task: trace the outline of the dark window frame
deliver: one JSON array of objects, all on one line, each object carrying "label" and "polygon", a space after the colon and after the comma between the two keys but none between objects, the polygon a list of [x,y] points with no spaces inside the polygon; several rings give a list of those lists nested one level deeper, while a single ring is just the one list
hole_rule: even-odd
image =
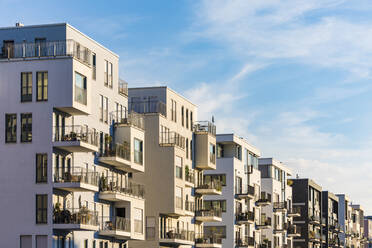
[{"label": "dark window frame", "polygon": [[[32,113],[21,113],[21,142],[23,143],[27,143],[32,142]],[[25,124],[25,126],[23,126],[23,119],[26,118],[27,118],[27,120]],[[28,137],[31,136],[31,138]]]},{"label": "dark window frame", "polygon": [[[48,71],[39,71],[37,72],[36,73],[36,101],[40,102],[44,101],[48,101]],[[41,85],[39,86],[39,79],[41,76]],[[40,87],[40,90],[42,91],[39,91],[39,87]],[[46,97],[45,94],[45,90],[46,92]]]},{"label": "dark window frame", "polygon": [[[46,194],[37,194],[36,197],[36,224],[47,224],[48,222],[48,195]],[[42,207],[38,205],[40,199]]]},{"label": "dark window frame", "polygon": [[[32,102],[33,84],[32,72],[21,72],[21,102]],[[26,82],[23,81],[24,77],[25,74],[26,78]],[[31,75],[31,79],[29,82],[29,75]],[[24,95],[24,88],[26,92]],[[31,93],[29,93],[29,91],[31,88]]]},{"label": "dark window frame", "polygon": [[36,183],[47,183],[48,181],[47,177],[48,173],[47,174],[48,165],[47,167],[48,162],[48,158],[47,153],[37,153],[36,156]]},{"label": "dark window frame", "polygon": [[[17,114],[11,113],[9,114],[5,114],[5,143],[16,143],[17,141]],[[12,125],[14,121],[15,119],[15,126]],[[10,123],[11,125],[9,126],[8,124]],[[7,135],[10,134],[10,136]],[[10,119],[11,117],[11,121]]]}]

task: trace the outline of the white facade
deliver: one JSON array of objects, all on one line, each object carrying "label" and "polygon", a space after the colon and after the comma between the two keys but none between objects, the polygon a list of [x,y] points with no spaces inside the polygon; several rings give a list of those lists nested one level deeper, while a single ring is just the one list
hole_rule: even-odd
[{"label": "white facade", "polygon": [[[0,111],[1,115],[0,136],[0,156],[1,198],[6,199],[0,206],[1,223],[9,223],[2,226],[0,237],[2,247],[19,247],[20,242],[22,248],[63,247],[84,247],[86,242],[89,246],[119,247],[128,239],[144,240],[144,210],[143,187],[131,182],[128,172],[141,173],[145,168],[143,153],[144,131],[139,123],[132,120],[126,113],[128,102],[125,84],[119,84],[118,71],[118,56],[71,26],[63,23],[59,24],[32,26],[20,26],[0,29],[0,39],[2,50],[0,57]],[[16,127],[11,123],[15,115]]]}]

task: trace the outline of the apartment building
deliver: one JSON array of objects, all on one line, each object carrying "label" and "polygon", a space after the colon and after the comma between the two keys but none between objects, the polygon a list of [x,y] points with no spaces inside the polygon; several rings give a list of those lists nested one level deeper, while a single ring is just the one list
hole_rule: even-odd
[{"label": "apartment building", "polygon": [[114,53],[68,24],[67,23],[46,25],[24,26],[20,24],[14,27],[0,28],[1,53],[0,58],[0,111],[2,120],[0,126],[0,172],[1,186],[0,197],[4,199],[0,205],[1,231],[1,247],[41,248],[50,247],[97,247],[101,248],[124,247],[127,239],[144,240],[144,187],[133,181],[133,175],[145,172],[145,133],[140,115],[128,114],[127,84],[118,78],[118,65],[119,57]]},{"label": "apartment building", "polygon": [[365,247],[368,248],[372,248],[372,216],[365,216],[364,223],[364,236],[366,239],[366,243]]},{"label": "apartment building", "polygon": [[341,227],[339,221],[339,199],[336,195],[331,192],[327,191],[323,191],[322,194],[322,247],[339,247],[345,244],[341,243],[339,235],[341,231]]},{"label": "apartment building", "polygon": [[[255,228],[256,223],[263,227],[269,224],[268,219],[264,215],[261,222],[261,213],[260,206],[256,205],[257,201],[261,200],[260,204],[265,205],[270,204],[267,198],[260,200],[261,184],[261,177],[258,168],[258,158],[260,155],[260,151],[245,140],[233,134],[217,134],[217,170],[206,172],[204,176],[205,180],[215,181],[221,180],[222,192],[218,194],[205,195],[204,208],[208,210],[222,209],[222,222],[210,222],[204,224],[204,232],[210,236],[222,240],[222,247],[253,247],[259,245],[261,237],[260,230]],[[211,248],[217,246],[207,246]]]},{"label": "apartment building", "polygon": [[347,247],[351,247],[352,235],[352,208],[350,204],[351,202],[350,198],[347,195],[343,194],[337,194],[338,200],[338,209],[339,223],[341,232],[339,233],[339,237],[341,246]]},{"label": "apartment building", "polygon": [[366,238],[364,236],[364,211],[360,205],[355,204],[351,204],[352,212],[352,217],[351,215],[352,222],[352,226],[351,233],[352,231],[351,242],[351,247],[358,248],[363,248],[366,246],[367,242]]},{"label": "apartment building", "polygon": [[216,170],[216,128],[213,123],[206,121],[197,121],[197,107],[187,99],[167,87],[151,87],[147,88],[129,88],[129,109],[144,115],[144,119],[146,143],[145,145],[147,166],[144,174],[133,175],[135,179],[146,185],[146,211],[146,242],[130,242],[130,247],[193,247],[210,247],[204,245],[219,242],[211,237],[204,235],[203,223],[210,220],[221,221],[221,210],[205,210],[203,196],[209,194],[219,194],[221,189],[219,180],[210,181],[203,177],[203,170]]},{"label": "apartment building", "polygon": [[262,234],[263,240],[267,240],[267,243],[271,244],[270,247],[278,248],[281,247],[293,247],[293,237],[299,237],[301,234],[300,227],[293,223],[293,217],[299,217],[301,212],[298,206],[292,206],[293,199],[292,198],[292,186],[288,184],[288,179],[292,174],[291,170],[282,163],[273,158],[259,158],[259,167],[261,174],[261,191],[270,195],[272,199],[272,205],[269,205],[262,207],[262,212],[272,220],[272,225],[268,228],[262,230]]},{"label": "apartment building", "polygon": [[301,232],[301,236],[294,237],[293,242],[293,246],[296,248],[321,248],[321,234],[322,224],[321,220],[322,208],[322,187],[310,179],[291,179],[289,184],[292,184],[293,201],[292,206],[300,207],[301,215],[293,218],[293,223],[298,226],[300,226]]}]

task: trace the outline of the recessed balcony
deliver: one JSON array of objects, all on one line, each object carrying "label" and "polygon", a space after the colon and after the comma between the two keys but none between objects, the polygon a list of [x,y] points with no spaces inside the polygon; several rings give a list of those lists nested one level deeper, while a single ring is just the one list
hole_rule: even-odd
[{"label": "recessed balcony", "polygon": [[321,225],[321,220],[320,216],[316,215],[310,215],[309,218],[309,223],[315,225]]},{"label": "recessed balcony", "polygon": [[253,237],[250,237],[246,236],[242,238],[235,239],[235,246],[236,248],[240,247],[238,248],[249,247],[254,247],[255,245],[255,241]]},{"label": "recessed balcony", "polygon": [[53,147],[58,148],[64,150],[68,152],[98,152],[98,134],[95,130],[90,129],[86,126],[72,125],[74,126],[54,127],[53,142]]},{"label": "recessed balcony", "polygon": [[215,180],[213,181],[205,182],[197,187],[194,191],[198,194],[205,195],[221,195],[222,193],[222,186],[220,181]]},{"label": "recessed balcony", "polygon": [[98,173],[89,171],[84,168],[74,167],[68,171],[64,171],[60,168],[54,168],[53,183],[54,188],[63,190],[71,192],[78,192],[85,191],[98,192]]},{"label": "recessed balcony", "polygon": [[219,235],[207,234],[197,234],[195,237],[195,247],[208,248],[222,248],[222,239]]},{"label": "recessed balcony", "polygon": [[264,216],[266,215],[261,215],[261,216],[260,220],[258,224],[256,224],[256,228],[259,229],[267,229],[271,227],[271,218],[269,217]]},{"label": "recessed balcony", "polygon": [[171,132],[162,132],[160,135],[159,145],[165,147],[171,147],[175,146],[182,149],[185,149],[185,137],[184,137],[178,133],[173,131],[169,131]]},{"label": "recessed balcony", "polygon": [[274,202],[273,205],[273,210],[276,212],[286,212],[287,210],[287,202]]},{"label": "recessed balcony", "polygon": [[186,200],[185,203],[185,215],[193,217],[194,215],[195,217],[195,203],[191,201]]},{"label": "recessed balcony", "polygon": [[206,222],[221,222],[222,220],[222,213],[221,209],[213,209],[209,210],[200,210],[196,211],[195,216],[197,217],[195,218],[197,221]]},{"label": "recessed balcony", "polygon": [[[195,176],[194,171],[190,169],[186,169],[185,172],[185,186],[187,187],[194,188],[195,184]],[[186,168],[188,168],[187,166]]]},{"label": "recessed balcony", "polygon": [[112,176],[113,177],[100,177],[100,190],[99,197],[101,200],[105,200],[114,202],[125,201],[129,202],[134,199],[138,199],[143,200],[145,192],[144,185],[139,184],[132,182],[127,182],[125,185],[121,185],[116,182],[116,177]]},{"label": "recessed balcony", "polygon": [[315,233],[314,231],[309,231],[309,241],[315,243],[320,243],[321,239],[321,237],[319,233]]},{"label": "recessed balcony", "polygon": [[236,197],[240,199],[254,199],[255,195],[255,190],[253,186],[249,185],[245,185],[240,189],[238,189],[236,193]]},{"label": "recessed balcony", "polygon": [[124,111],[114,111],[110,113],[110,117],[111,123],[115,126],[130,126],[138,128],[142,130],[144,130],[145,129],[144,120],[143,114],[140,114],[133,111],[131,112],[126,111],[122,110]]},{"label": "recessed balcony", "polygon": [[114,217],[103,217],[102,219],[102,223],[99,231],[99,235],[106,236],[114,238],[123,240],[127,240],[131,238],[131,224],[130,219],[125,218],[117,216],[112,216]]},{"label": "recessed balcony", "polygon": [[289,208],[287,212],[287,216],[290,217],[300,217],[301,215],[301,207],[297,206],[292,206],[294,207]]},{"label": "recessed balcony", "polygon": [[257,200],[256,203],[257,206],[267,206],[271,204],[271,194],[266,194],[265,192],[261,192],[261,196],[260,199]]},{"label": "recessed balcony", "polygon": [[192,246],[194,245],[195,235],[193,231],[184,230],[177,228],[168,228],[165,230],[160,230],[160,235],[159,242],[162,244],[172,245],[176,246],[183,245],[188,245]]},{"label": "recessed balcony", "polygon": [[254,216],[254,212],[250,211],[246,211],[248,212],[244,212],[236,214],[236,224],[240,225],[247,224],[253,224],[255,220]]},{"label": "recessed balcony", "polygon": [[290,237],[300,237],[301,235],[301,227],[296,225],[289,225],[288,229],[287,230],[287,236]]},{"label": "recessed balcony", "polygon": [[79,230],[84,231],[82,230],[91,231],[98,231],[99,227],[98,212],[90,210],[85,207],[78,208],[76,209],[72,208],[66,209],[61,209],[57,203],[53,212],[53,229],[59,229],[68,231]]}]

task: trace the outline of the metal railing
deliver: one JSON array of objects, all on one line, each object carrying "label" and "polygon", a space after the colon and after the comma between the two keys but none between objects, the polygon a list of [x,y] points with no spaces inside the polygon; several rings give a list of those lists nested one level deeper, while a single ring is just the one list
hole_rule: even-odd
[{"label": "metal railing", "polygon": [[62,209],[62,210],[57,207],[55,207],[53,213],[53,223],[56,224],[82,224],[87,225],[98,226],[99,225],[98,216],[98,212],[90,210],[86,207],[76,208]]},{"label": "metal railing", "polygon": [[265,193],[266,192],[261,192],[260,198],[255,202],[258,203],[270,203],[271,201],[271,194]]},{"label": "metal railing", "polygon": [[161,114],[166,117],[167,116],[166,105],[166,104],[158,100],[153,100],[148,101],[130,101],[129,104],[129,110],[138,113],[157,113]]},{"label": "metal railing", "polygon": [[163,239],[177,239],[181,240],[192,241],[192,243],[195,239],[195,233],[192,231],[185,230],[177,228],[166,228],[166,230],[160,230],[160,238]]},{"label": "metal railing", "polygon": [[121,79],[119,79],[118,86],[118,90],[119,94],[121,94],[127,96],[128,96],[128,83]]},{"label": "metal railing", "polygon": [[222,191],[222,186],[221,181],[216,180],[212,180],[212,181],[202,183],[201,185],[198,185],[196,189],[210,189],[220,191]]},{"label": "metal railing", "polygon": [[242,188],[238,188],[236,194],[239,195],[247,195],[254,196],[255,194],[255,190],[253,186],[245,184],[245,185],[242,186]]},{"label": "metal railing", "polygon": [[83,46],[77,42],[71,39],[66,40],[56,41],[35,42],[25,43],[27,42],[20,43],[16,43],[2,48],[3,52],[0,57],[9,59],[14,58],[33,58],[48,57],[69,56],[73,57],[77,59],[90,66],[92,63],[92,54],[91,50]]},{"label": "metal railing", "polygon": [[188,173],[185,173],[185,179],[186,181],[191,183],[194,184],[195,182],[195,176],[193,171],[191,170],[190,169]]},{"label": "metal railing", "polygon": [[129,112],[124,110],[122,111],[114,111],[110,113],[110,123],[116,124],[120,124],[131,125],[135,126],[144,130],[144,119],[143,115],[132,111],[133,112]]},{"label": "metal railing", "polygon": [[184,137],[176,132],[172,132],[161,132],[160,135],[160,139],[159,144],[163,146],[171,145],[172,146],[174,145],[179,147],[183,149],[185,148],[185,137]]},{"label": "metal railing", "polygon": [[65,168],[65,169],[55,167],[53,175],[54,175],[54,182],[57,183],[84,183],[96,186],[98,186],[98,182],[99,182],[98,178],[98,173],[89,171],[87,169],[79,167],[74,167],[70,169]]},{"label": "metal railing", "polygon": [[287,230],[287,234],[291,235],[295,235],[297,234],[301,235],[301,227],[296,225],[292,225],[294,224],[290,225],[289,225]]},{"label": "metal railing", "polygon": [[299,206],[293,206],[287,209],[287,214],[290,215],[301,215],[301,207]]},{"label": "metal railing", "polygon": [[215,234],[196,234],[195,237],[195,243],[198,244],[222,244],[222,239],[221,235]]},{"label": "metal railing", "polygon": [[273,209],[275,210],[279,210],[286,209],[287,207],[287,202],[274,202],[273,205]]},{"label": "metal railing", "polygon": [[200,217],[222,217],[222,210],[220,209],[212,209],[208,210],[197,210],[195,214],[195,216]]},{"label": "metal railing", "polygon": [[185,203],[185,209],[186,211],[190,211],[194,212],[195,210],[195,203],[191,201],[186,200]]},{"label": "metal railing", "polygon": [[236,246],[241,247],[254,246],[255,242],[254,238],[252,237],[246,236],[244,237],[240,237],[236,239],[235,238],[235,242]]},{"label": "metal railing", "polygon": [[131,160],[130,155],[130,145],[129,143],[121,144],[117,143],[111,146],[105,148],[103,152],[104,153],[99,154],[100,157],[119,157],[129,161]]},{"label": "metal railing", "polygon": [[262,214],[261,213],[261,217],[258,224],[256,225],[259,226],[272,226],[270,225],[272,224],[271,217],[266,217],[266,215]]},{"label": "metal railing", "polygon": [[117,178],[114,174],[113,176],[104,176],[100,178],[100,183],[99,181],[100,187],[100,191],[103,192],[115,192],[142,198],[144,198],[145,193],[145,189],[144,185],[129,181],[123,185],[120,185],[117,181],[116,182]]},{"label": "metal railing", "polygon": [[109,217],[101,217],[102,219],[102,224],[100,228],[100,230],[105,231],[121,231],[130,232],[131,228],[131,223],[130,219],[122,217],[116,216],[113,216]]},{"label": "metal railing", "polygon": [[237,213],[236,216],[236,220],[237,222],[242,221],[254,221],[255,219],[255,217],[254,212],[250,211],[245,211],[247,212]]},{"label": "metal railing", "polygon": [[85,126],[75,125],[70,126],[54,127],[53,140],[54,142],[59,141],[65,142],[72,141],[80,141],[88,143],[95,146],[98,146],[98,132],[92,130]]},{"label": "metal railing", "polygon": [[216,134],[216,125],[215,127],[214,123],[207,121],[197,121],[193,123],[193,128],[194,132],[198,132],[209,133],[215,136]]}]

